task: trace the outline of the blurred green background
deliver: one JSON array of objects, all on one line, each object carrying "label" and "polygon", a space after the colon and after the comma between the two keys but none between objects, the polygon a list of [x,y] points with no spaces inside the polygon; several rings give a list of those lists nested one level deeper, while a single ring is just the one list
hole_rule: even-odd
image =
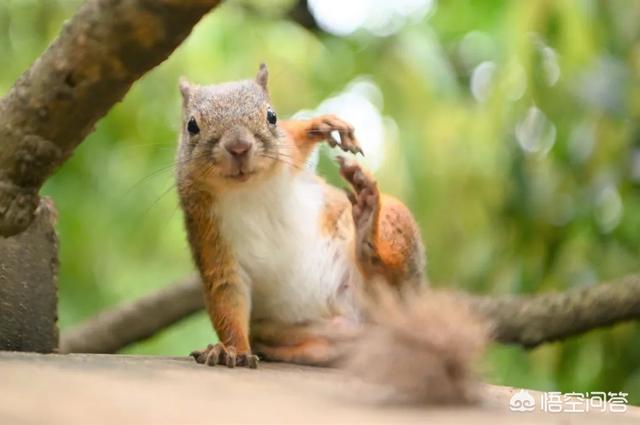
[{"label": "blurred green background", "polygon": [[[596,284],[640,269],[640,2],[621,0],[474,1],[454,0],[342,1],[314,0],[308,4],[285,0],[269,2],[231,0],[204,19],[171,58],[141,79],[42,190],[54,199],[60,212],[59,231],[61,240],[60,321],[63,330],[105,308],[150,292],[193,271],[173,184],[173,162],[179,119],[178,77],[183,74],[195,82],[206,83],[253,77],[261,60],[269,63],[272,100],[281,117],[335,111],[352,121],[384,189],[404,199],[416,214],[428,249],[428,272],[434,286],[454,287],[478,293],[529,293]],[[624,324],[528,351],[515,347],[494,346],[486,358],[486,374],[492,382],[544,390],[630,392],[630,401],[640,404],[640,326]],[[47,46],[80,4],[80,0],[4,0],[0,5],[0,93],[5,93],[16,79]],[[200,314],[127,351],[131,353],[182,355],[213,340],[213,334],[205,314]],[[335,180],[336,170],[324,149],[320,156],[320,172]]]}]

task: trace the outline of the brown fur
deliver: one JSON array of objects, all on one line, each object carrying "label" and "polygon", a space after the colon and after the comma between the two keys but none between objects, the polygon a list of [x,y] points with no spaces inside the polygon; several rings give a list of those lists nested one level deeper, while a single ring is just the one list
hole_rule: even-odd
[{"label": "brown fur", "polygon": [[324,234],[333,236],[342,239],[347,239],[354,231],[354,226],[351,214],[351,205],[343,192],[327,184],[325,187],[325,194],[326,204],[321,224],[321,228]]},{"label": "brown fur", "polygon": [[235,268],[234,261],[224,242],[220,236],[217,224],[210,213],[213,201],[212,196],[183,182],[178,188],[181,194],[188,236],[196,264],[201,272],[204,285],[205,304],[219,339],[224,345],[233,346],[242,354],[250,353],[249,341],[248,337],[249,295],[242,290]]}]

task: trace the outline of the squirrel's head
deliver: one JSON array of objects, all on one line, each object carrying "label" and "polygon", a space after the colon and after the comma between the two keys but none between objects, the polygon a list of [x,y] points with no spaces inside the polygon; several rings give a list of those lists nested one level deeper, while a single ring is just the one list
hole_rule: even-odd
[{"label": "squirrel's head", "polygon": [[277,116],[270,104],[267,87],[268,73],[266,65],[261,64],[255,79],[204,86],[194,85],[182,78],[180,84],[183,101],[183,111],[181,141],[179,152],[178,166],[181,173],[186,173],[194,180],[220,187],[246,182],[260,177],[274,170],[280,162],[281,149],[280,132],[277,126]]}]

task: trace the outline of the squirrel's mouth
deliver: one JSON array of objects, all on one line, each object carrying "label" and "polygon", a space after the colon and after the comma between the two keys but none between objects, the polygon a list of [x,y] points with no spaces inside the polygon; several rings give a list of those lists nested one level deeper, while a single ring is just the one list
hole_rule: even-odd
[{"label": "squirrel's mouth", "polygon": [[250,178],[255,174],[255,171],[246,171],[238,170],[237,172],[232,174],[228,174],[225,176],[226,178],[234,181],[243,182],[247,181]]}]

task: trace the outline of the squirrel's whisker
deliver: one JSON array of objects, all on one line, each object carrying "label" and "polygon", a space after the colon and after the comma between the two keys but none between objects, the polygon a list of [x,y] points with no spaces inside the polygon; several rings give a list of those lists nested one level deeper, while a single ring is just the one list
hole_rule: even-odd
[{"label": "squirrel's whisker", "polygon": [[293,160],[296,158],[294,156],[283,152],[279,152],[277,155],[277,157],[281,157]]},{"label": "squirrel's whisker", "polygon": [[[145,209],[139,217],[138,219],[140,220],[146,217],[153,207],[155,207],[173,188],[174,190],[177,186],[175,182],[169,186],[169,187],[162,191],[162,193]],[[175,214],[175,209],[174,212]]]},{"label": "squirrel's whisker", "polygon": [[185,164],[192,161],[206,157],[209,153],[205,153],[194,157],[188,158],[173,162],[162,167],[145,176],[132,185],[129,189],[127,189],[123,195],[124,198],[131,193],[134,189],[147,180],[159,174],[172,170],[179,165]]},{"label": "squirrel's whisker", "polygon": [[299,170],[303,170],[304,168],[296,164],[292,161],[290,162],[281,157],[277,157],[268,155],[264,153],[260,153],[259,155],[282,163],[297,169]]},{"label": "squirrel's whisker", "polygon": [[175,151],[175,144],[171,143],[172,144],[152,143],[144,143],[142,144],[126,144],[115,146],[113,149],[117,151],[119,150],[135,148],[151,147],[152,146],[158,147],[163,150],[170,150]]}]

